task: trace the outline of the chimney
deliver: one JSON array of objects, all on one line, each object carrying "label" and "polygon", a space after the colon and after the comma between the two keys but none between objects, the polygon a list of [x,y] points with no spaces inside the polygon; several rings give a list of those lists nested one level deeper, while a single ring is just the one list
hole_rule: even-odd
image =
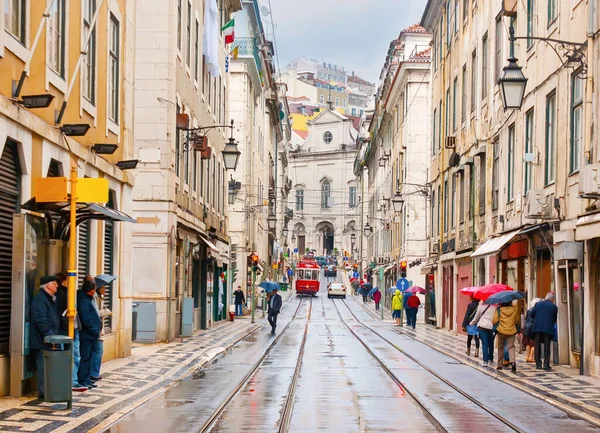
[{"label": "chimney", "polygon": [[355,73],[353,70],[352,72],[352,76],[354,79],[355,75]]}]

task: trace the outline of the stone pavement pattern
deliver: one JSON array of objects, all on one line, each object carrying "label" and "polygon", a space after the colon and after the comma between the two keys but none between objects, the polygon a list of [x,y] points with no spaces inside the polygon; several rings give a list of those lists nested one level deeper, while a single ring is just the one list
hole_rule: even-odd
[{"label": "stone pavement pattern", "polygon": [[[415,330],[406,326],[396,327],[393,322],[390,311],[384,310],[384,321],[389,322],[396,332],[406,335],[462,362],[544,400],[574,415],[580,416],[595,424],[600,426],[600,378],[579,375],[577,369],[559,365],[554,366],[551,371],[536,370],[535,363],[527,363],[524,352],[516,355],[518,368],[516,373],[512,373],[508,367],[500,371],[495,369],[496,363],[490,368],[481,367],[482,357],[466,356],[466,344],[467,336],[438,328],[418,322]],[[362,297],[358,296],[354,299],[362,305],[373,318],[380,319],[380,312],[374,310],[374,302],[363,304]],[[472,346],[472,354],[475,347],[473,341]],[[419,314],[424,314],[420,309]]]},{"label": "stone pavement pattern", "polygon": [[61,403],[45,403],[37,399],[26,398],[18,399],[6,399],[0,406],[0,432],[37,432],[42,433],[53,432],[87,432],[102,423],[104,424],[117,419],[163,390],[173,382],[184,377],[194,369],[208,362],[232,345],[258,328],[260,324],[251,324],[249,320],[244,319],[231,322],[222,322],[207,330],[198,332],[181,343],[175,342],[134,348],[131,357],[113,360],[103,364],[102,371],[103,378],[98,384],[98,388],[82,393],[74,393],[73,411],[65,410],[66,405]]}]

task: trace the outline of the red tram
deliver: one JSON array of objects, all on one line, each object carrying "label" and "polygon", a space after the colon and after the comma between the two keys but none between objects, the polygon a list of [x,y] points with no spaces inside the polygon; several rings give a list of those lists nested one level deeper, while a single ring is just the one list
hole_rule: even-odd
[{"label": "red tram", "polygon": [[296,270],[296,277],[295,286],[297,295],[306,295],[315,296],[320,288],[320,274],[321,270],[319,265],[315,259],[306,257],[298,263]]}]

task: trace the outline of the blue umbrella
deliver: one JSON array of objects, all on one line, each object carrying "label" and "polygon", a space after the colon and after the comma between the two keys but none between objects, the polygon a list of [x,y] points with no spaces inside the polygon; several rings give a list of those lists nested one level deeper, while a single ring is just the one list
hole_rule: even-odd
[{"label": "blue umbrella", "polygon": [[270,281],[262,281],[258,286],[264,289],[266,293],[270,293],[274,291],[275,290],[280,290],[280,286],[279,283],[274,282]]},{"label": "blue umbrella", "polygon": [[516,291],[503,291],[490,296],[485,300],[484,304],[490,305],[491,304],[496,304],[509,303],[517,299],[521,299],[525,297],[524,293]]},{"label": "blue umbrella", "polygon": [[395,294],[396,290],[400,290],[396,287],[391,287],[386,290],[387,293]]},{"label": "blue umbrella", "polygon": [[104,274],[103,275],[99,275],[94,278],[97,287],[107,286],[115,280],[117,279],[117,277],[112,275]]},{"label": "blue umbrella", "polygon": [[379,289],[376,287],[372,289],[368,292],[368,296],[373,296],[373,294]]}]

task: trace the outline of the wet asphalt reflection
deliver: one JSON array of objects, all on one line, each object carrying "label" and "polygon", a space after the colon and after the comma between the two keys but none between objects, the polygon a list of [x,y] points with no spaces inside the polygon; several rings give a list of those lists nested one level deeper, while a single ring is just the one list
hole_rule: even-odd
[{"label": "wet asphalt reflection", "polygon": [[[216,412],[220,415],[210,425],[211,432],[364,432],[431,431],[470,432],[539,431],[550,432],[575,431],[598,431],[583,421],[570,419],[560,410],[440,353],[395,331],[393,324],[375,321],[351,296],[346,301],[327,299],[326,284],[334,279],[323,279],[319,296],[312,298],[289,298],[279,318],[276,345],[267,324],[208,365],[129,414],[109,430],[109,432],[201,432]],[[449,386],[455,385],[481,404],[483,408]],[[491,414],[485,408],[509,420],[516,428],[512,428]],[[307,330],[303,356],[300,348]],[[283,418],[290,422],[280,429]],[[435,377],[423,365],[439,376]],[[433,417],[440,428],[434,427]],[[298,366],[297,382],[294,372]],[[389,342],[402,349],[402,353]]]}]

